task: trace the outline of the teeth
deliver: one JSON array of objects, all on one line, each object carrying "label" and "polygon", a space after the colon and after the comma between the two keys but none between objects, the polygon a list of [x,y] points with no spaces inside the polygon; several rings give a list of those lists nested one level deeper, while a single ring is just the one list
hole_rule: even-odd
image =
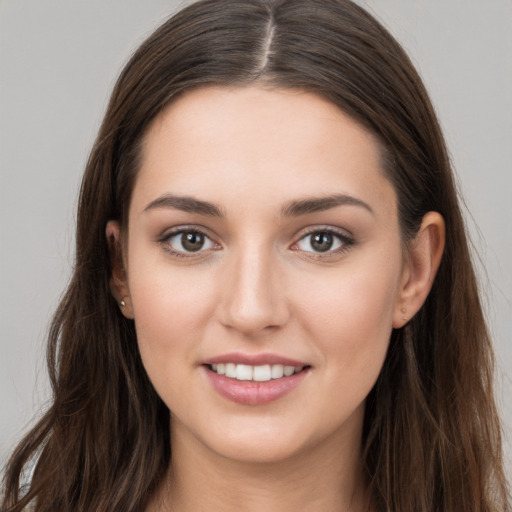
[{"label": "teeth", "polygon": [[211,369],[220,375],[244,381],[254,381],[261,382],[268,381],[272,379],[277,379],[290,376],[303,370],[303,366],[298,367],[286,366],[280,364],[255,366],[240,364],[228,363],[224,364],[221,363],[217,364],[212,364]]},{"label": "teeth", "polygon": [[262,381],[260,382],[271,380],[271,366],[269,365],[265,365],[261,366],[254,366],[253,371],[253,380],[256,381]]},{"label": "teeth", "polygon": [[252,366],[240,364],[236,365],[236,379],[241,380],[252,380],[253,369]]},{"label": "teeth", "polygon": [[227,363],[225,366],[225,373],[226,377],[235,378],[236,378],[236,365],[232,363]]},{"label": "teeth", "polygon": [[295,368],[291,366],[284,366],[284,376],[288,377],[289,376],[293,375]]},{"label": "teeth", "polygon": [[271,370],[271,378],[274,379],[282,378],[284,374],[284,366],[279,364],[275,364],[277,365],[272,365]]}]

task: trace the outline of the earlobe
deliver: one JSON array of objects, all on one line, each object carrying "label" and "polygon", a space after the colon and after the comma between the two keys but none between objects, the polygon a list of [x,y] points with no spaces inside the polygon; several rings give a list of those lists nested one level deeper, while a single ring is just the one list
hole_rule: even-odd
[{"label": "earlobe", "polygon": [[437,212],[428,212],[423,218],[421,226],[416,236],[408,245],[407,258],[393,318],[393,328],[403,327],[419,310],[428,296],[441,261],[445,243],[445,225],[443,217]]},{"label": "earlobe", "polygon": [[111,267],[110,288],[112,294],[119,306],[122,313],[126,318],[133,319],[133,311],[123,256],[121,238],[121,231],[118,221],[109,221],[106,226],[106,234],[110,255]]}]

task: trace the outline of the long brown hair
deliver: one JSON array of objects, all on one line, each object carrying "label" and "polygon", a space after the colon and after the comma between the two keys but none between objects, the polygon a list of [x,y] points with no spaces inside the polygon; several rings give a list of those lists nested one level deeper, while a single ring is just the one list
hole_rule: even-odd
[{"label": "long brown hair", "polygon": [[[420,77],[396,40],[362,8],[347,0],[202,0],[191,5],[163,24],[134,54],[119,78],[85,171],[79,199],[75,265],[72,280],[50,326],[48,361],[54,403],[18,446],[6,468],[2,511],[19,511],[32,501],[37,511],[141,511],[162,479],[170,462],[169,412],[154,390],[140,361],[133,322],[122,317],[109,289],[111,264],[104,226],[112,218],[124,224],[140,158],[141,140],[150,122],[182,92],[207,84],[243,86],[255,83],[308,90],[328,99],[374,133],[382,145],[386,172],[397,192],[403,241],[413,238],[426,211],[439,211],[445,219],[447,236],[445,252],[431,293],[418,314],[405,327],[394,331],[382,373],[367,399],[362,449],[375,510],[394,512],[490,512],[506,510],[510,506],[501,457],[500,426],[493,396],[493,358],[446,148],[438,122]],[[24,469],[31,461],[36,467],[25,489],[22,485]]]}]

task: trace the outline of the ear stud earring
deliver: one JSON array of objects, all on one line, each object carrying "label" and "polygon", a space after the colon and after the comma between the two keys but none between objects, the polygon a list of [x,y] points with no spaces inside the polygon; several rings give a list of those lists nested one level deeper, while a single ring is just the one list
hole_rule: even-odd
[{"label": "ear stud earring", "polygon": [[126,306],[126,302],[123,300],[122,299],[119,303],[120,307],[123,308]]}]

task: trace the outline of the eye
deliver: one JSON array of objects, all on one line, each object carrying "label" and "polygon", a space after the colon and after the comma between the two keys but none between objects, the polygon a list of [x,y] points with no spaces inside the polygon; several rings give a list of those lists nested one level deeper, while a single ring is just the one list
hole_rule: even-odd
[{"label": "eye", "polygon": [[218,248],[218,244],[217,244],[203,232],[196,229],[188,229],[184,228],[164,235],[159,241],[164,244],[166,250],[177,256],[185,256],[192,253],[198,253],[206,250]]},{"label": "eye", "polygon": [[347,236],[332,230],[324,229],[310,232],[301,238],[291,249],[315,253],[319,255],[329,253],[336,253],[348,248],[348,247],[354,243],[352,239]]}]

